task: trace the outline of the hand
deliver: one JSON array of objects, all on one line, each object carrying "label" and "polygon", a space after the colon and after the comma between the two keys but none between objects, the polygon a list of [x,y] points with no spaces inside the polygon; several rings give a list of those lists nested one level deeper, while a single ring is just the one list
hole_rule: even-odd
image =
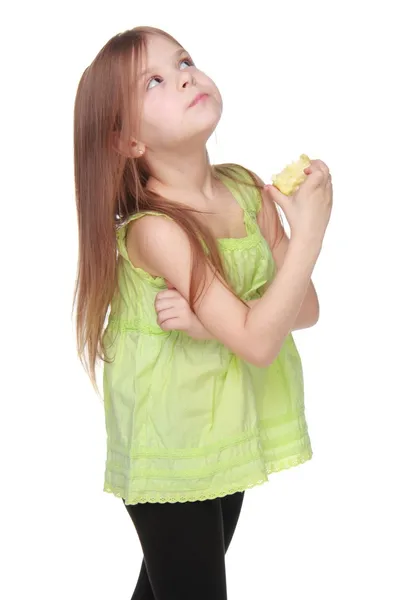
[{"label": "hand", "polygon": [[282,208],[289,224],[291,231],[291,237],[300,236],[308,240],[315,239],[322,241],[331,215],[333,194],[332,179],[327,165],[322,160],[312,160],[310,166],[303,171],[308,176],[291,197],[283,194],[274,186],[266,186],[266,190],[274,202]]},{"label": "hand", "polygon": [[213,336],[206,330],[197,317],[191,310],[189,304],[181,294],[167,282],[168,289],[162,291],[157,294],[155,302],[155,307],[157,314],[157,322],[161,329],[165,331],[176,330],[184,331],[188,335],[194,339],[213,339]]}]

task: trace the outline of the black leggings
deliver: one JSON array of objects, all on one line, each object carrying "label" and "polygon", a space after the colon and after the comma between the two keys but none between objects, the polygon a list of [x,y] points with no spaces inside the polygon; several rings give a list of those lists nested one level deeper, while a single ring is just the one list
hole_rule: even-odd
[{"label": "black leggings", "polygon": [[181,503],[150,503],[127,505],[123,502],[135,526],[142,548],[144,556],[137,584],[131,600],[227,600],[225,564],[225,555],[233,536],[241,510],[245,491],[214,499]]}]

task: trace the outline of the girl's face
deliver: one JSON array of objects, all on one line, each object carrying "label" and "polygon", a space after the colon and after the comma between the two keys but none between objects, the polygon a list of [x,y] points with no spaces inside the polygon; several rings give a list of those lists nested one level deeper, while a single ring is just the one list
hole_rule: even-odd
[{"label": "girl's face", "polygon": [[[145,71],[141,76],[139,70],[138,90],[143,104],[138,141],[145,145],[146,150],[154,153],[177,149],[181,153],[204,145],[218,124],[222,111],[222,99],[218,89],[212,80],[196,68],[187,52],[163,36],[148,35],[147,65],[142,66]],[[206,95],[195,104],[191,104],[199,94]]]}]

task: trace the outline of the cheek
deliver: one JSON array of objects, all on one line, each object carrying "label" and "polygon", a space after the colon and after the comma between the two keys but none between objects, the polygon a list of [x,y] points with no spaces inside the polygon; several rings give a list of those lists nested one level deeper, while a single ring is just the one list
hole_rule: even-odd
[{"label": "cheek", "polygon": [[166,115],[170,110],[169,103],[165,102],[165,98],[164,100],[154,95],[146,101],[142,115],[143,123],[148,127],[155,126],[159,126],[165,121]]},{"label": "cheek", "polygon": [[215,88],[213,95],[220,109],[220,112],[222,112],[223,104],[222,97],[218,89],[219,88]]},{"label": "cheek", "polygon": [[204,86],[215,98],[222,106],[222,98],[218,88],[214,81],[209,77],[202,72],[199,72],[198,78],[197,79],[199,84]]},{"label": "cheek", "polygon": [[146,103],[143,109],[141,125],[142,138],[144,142],[154,147],[158,146],[162,140],[169,140],[175,133],[180,121],[177,112],[176,106],[164,96],[163,98],[153,98]]},{"label": "cheek", "polygon": [[219,90],[215,84],[213,86],[213,90],[214,90],[213,94],[217,101],[220,105],[222,108],[223,100],[222,102],[222,97],[219,91]]}]

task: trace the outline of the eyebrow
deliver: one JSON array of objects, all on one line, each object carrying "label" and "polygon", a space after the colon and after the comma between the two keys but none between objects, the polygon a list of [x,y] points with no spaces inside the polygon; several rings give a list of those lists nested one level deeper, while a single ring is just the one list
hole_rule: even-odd
[{"label": "eyebrow", "polygon": [[[179,48],[172,56],[172,58],[173,60],[178,58],[179,56],[183,54],[187,54],[187,51],[183,48]],[[156,72],[158,70],[154,68],[148,68],[146,69],[140,73],[139,77],[141,78],[148,74],[152,72]]]}]

